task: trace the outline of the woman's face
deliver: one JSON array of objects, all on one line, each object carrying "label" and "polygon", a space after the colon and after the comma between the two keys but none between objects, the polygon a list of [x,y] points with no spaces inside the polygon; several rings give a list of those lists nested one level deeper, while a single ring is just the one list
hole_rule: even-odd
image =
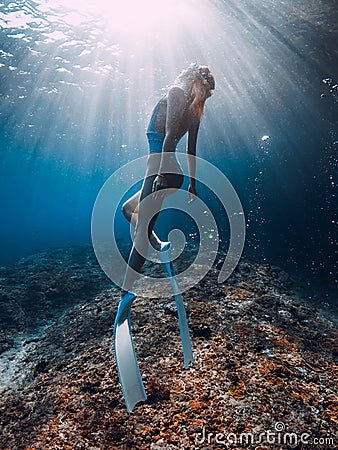
[{"label": "woman's face", "polygon": [[210,71],[210,69],[206,66],[202,66],[199,70],[200,74],[201,74],[205,81],[205,85],[208,89],[208,96],[206,97],[210,97],[211,96],[213,92],[212,92],[215,88],[215,80],[213,75]]},{"label": "woman's face", "polygon": [[206,81],[205,85],[208,89],[207,90],[207,98],[209,98],[213,93],[215,86],[214,78],[213,78],[212,74],[210,74],[212,78],[209,77]]}]

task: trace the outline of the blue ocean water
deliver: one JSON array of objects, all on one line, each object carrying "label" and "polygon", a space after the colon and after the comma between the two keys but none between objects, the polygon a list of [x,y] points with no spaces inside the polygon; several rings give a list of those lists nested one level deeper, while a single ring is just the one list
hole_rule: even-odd
[{"label": "blue ocean water", "polygon": [[[147,154],[147,146],[144,132],[154,103],[181,70],[193,62],[210,65],[216,79],[216,91],[207,103],[198,139],[198,155],[215,164],[229,179],[239,196],[246,216],[247,234],[244,255],[261,262],[279,265],[289,272],[300,275],[326,297],[335,285],[337,272],[335,239],[337,234],[336,167],[338,142],[337,129],[337,91],[333,88],[338,81],[337,34],[338,13],[336,1],[312,0],[255,2],[251,0],[173,2],[164,15],[157,16],[154,2],[144,1],[141,8],[130,1],[125,3],[134,8],[132,14],[110,2],[87,2],[52,0],[4,1],[0,3],[0,97],[1,163],[0,194],[2,208],[0,265],[11,264],[26,254],[47,248],[91,243],[90,224],[93,205],[100,188],[112,173],[127,162]],[[217,203],[200,184],[198,194],[217,212]],[[228,231],[226,215],[218,217],[221,237],[227,243]],[[117,231],[127,237],[127,227],[121,215]],[[178,222],[173,214],[170,220],[161,220],[168,228]],[[181,227],[188,237],[190,229],[182,223]],[[180,142],[179,150],[184,151],[185,142]]]}]

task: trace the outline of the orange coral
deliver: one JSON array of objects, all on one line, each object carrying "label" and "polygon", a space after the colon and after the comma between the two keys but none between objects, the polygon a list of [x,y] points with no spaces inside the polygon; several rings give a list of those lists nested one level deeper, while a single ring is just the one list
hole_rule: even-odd
[{"label": "orange coral", "polygon": [[338,424],[338,396],[331,394],[331,395],[327,397],[327,402],[326,409],[324,413],[324,415],[330,418],[330,420],[336,424]]},{"label": "orange coral", "polygon": [[193,401],[189,403],[189,408],[192,409],[198,410],[203,409],[208,406],[207,403],[199,401]]},{"label": "orange coral", "polygon": [[248,324],[243,325],[241,324],[237,324],[232,327],[233,331],[237,334],[247,336],[251,334],[252,334],[252,330],[246,325]]},{"label": "orange coral", "polygon": [[329,367],[330,366],[330,362],[327,357],[326,355],[314,353],[310,351],[304,350],[302,352],[302,356],[304,364],[311,369],[317,372],[322,372],[326,371]]},{"label": "orange coral", "polygon": [[273,384],[277,386],[283,385],[284,381],[281,377],[289,376],[289,372],[282,364],[274,363],[265,358],[260,358],[258,368],[259,375],[263,378],[269,383]]},{"label": "orange coral", "polygon": [[291,385],[292,391],[290,396],[300,401],[305,405],[310,403],[314,406],[318,405],[318,387],[313,383],[309,383],[293,381],[292,380]]},{"label": "orange coral", "polygon": [[240,399],[245,397],[246,389],[245,384],[243,381],[239,380],[230,385],[229,388],[229,392],[231,396],[237,399]]},{"label": "orange coral", "polygon": [[227,302],[228,301],[234,301],[239,302],[246,301],[254,295],[254,290],[252,289],[247,289],[239,287],[235,288],[226,286],[222,288],[225,293]]}]

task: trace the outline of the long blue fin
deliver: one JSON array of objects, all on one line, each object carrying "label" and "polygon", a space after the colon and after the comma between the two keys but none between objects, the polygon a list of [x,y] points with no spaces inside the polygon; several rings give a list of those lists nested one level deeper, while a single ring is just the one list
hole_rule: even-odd
[{"label": "long blue fin", "polygon": [[122,389],[123,394],[128,412],[131,412],[136,403],[143,401],[147,398],[143,383],[141,374],[137,360],[131,333],[130,312],[132,303],[136,296],[132,292],[128,291],[121,299],[119,305],[114,325],[114,343],[115,357],[118,374]]},{"label": "long blue fin", "polygon": [[187,320],[186,313],[180,288],[169,254],[170,250],[170,242],[164,242],[161,248],[160,257],[163,264],[168,274],[169,278],[173,291],[177,309],[178,313],[178,319],[184,359],[184,364],[186,369],[188,369],[189,363],[194,361],[192,346],[190,338]]}]

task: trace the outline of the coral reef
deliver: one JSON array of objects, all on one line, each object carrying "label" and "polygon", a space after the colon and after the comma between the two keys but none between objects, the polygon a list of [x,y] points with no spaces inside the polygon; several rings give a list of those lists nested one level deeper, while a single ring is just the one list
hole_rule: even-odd
[{"label": "coral reef", "polygon": [[76,247],[48,250],[22,258],[14,267],[0,267],[0,354],[14,345],[30,332],[34,334],[37,329],[48,325],[50,321],[70,307],[77,303],[89,300],[104,287],[108,288],[111,284],[98,265],[90,247],[86,246],[76,246]]},{"label": "coral reef", "polygon": [[[203,280],[184,294],[196,362],[185,371],[174,302],[170,296],[156,299],[138,298],[134,303],[132,311],[133,336],[140,366],[148,396],[147,401],[136,406],[130,415],[126,411],[118,380],[113,354],[112,327],[120,292],[102,276],[88,248],[83,248],[76,257],[73,251],[50,251],[36,256],[11,268],[2,269],[3,291],[11,299],[3,319],[4,329],[10,316],[20,339],[14,340],[13,328],[1,358],[0,449],[96,449],[217,449],[222,448],[245,449],[331,449],[337,445],[338,402],[337,387],[337,325],[296,295],[290,277],[279,268],[250,262],[243,259],[231,277],[223,284],[217,284],[218,267],[213,267]],[[37,327],[48,318],[48,325],[27,337],[22,330],[26,315]],[[22,300],[29,291],[33,279],[35,283],[36,302]],[[55,305],[49,296],[54,291]]]}]

